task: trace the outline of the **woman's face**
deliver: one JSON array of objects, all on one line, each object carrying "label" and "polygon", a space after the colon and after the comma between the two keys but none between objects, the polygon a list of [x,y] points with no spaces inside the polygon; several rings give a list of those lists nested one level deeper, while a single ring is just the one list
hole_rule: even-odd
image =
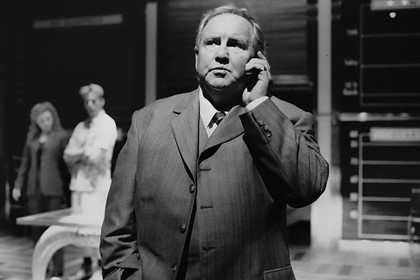
[{"label": "woman's face", "polygon": [[53,116],[51,112],[50,111],[46,111],[42,113],[36,118],[36,122],[37,124],[40,128],[42,132],[47,133],[51,131],[53,127]]}]

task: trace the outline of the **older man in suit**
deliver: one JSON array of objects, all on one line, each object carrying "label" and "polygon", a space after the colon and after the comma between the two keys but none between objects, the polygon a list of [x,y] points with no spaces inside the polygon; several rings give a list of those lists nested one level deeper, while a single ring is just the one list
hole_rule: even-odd
[{"label": "older man in suit", "polygon": [[119,155],[107,203],[100,244],[105,279],[154,279],[158,280],[177,279],[294,279],[285,236],[287,203],[293,207],[305,206],[315,201],[324,191],[328,175],[328,164],[321,155],[314,134],[314,119],[312,115],[268,94],[271,81],[270,66],[264,54],[265,44],[261,29],[247,12],[234,6],[222,6],[208,12],[203,18],[198,29],[195,52],[199,86],[197,90],[160,100],[134,113],[126,144]]}]

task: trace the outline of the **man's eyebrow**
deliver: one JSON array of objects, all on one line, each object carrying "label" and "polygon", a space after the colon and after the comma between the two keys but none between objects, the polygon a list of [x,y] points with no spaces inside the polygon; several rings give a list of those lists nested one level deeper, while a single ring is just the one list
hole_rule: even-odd
[{"label": "man's eyebrow", "polygon": [[239,38],[233,37],[234,38],[230,38],[229,37],[228,42],[233,43],[235,43],[243,45],[249,45],[251,41],[247,38],[241,38],[243,37]]},{"label": "man's eyebrow", "polygon": [[248,42],[248,40],[243,38],[239,38],[231,37],[233,38],[228,38],[228,41],[238,42],[240,43],[244,43]]},{"label": "man's eyebrow", "polygon": [[206,36],[203,38],[208,39],[219,39],[222,37],[218,35],[213,35],[215,36]]}]

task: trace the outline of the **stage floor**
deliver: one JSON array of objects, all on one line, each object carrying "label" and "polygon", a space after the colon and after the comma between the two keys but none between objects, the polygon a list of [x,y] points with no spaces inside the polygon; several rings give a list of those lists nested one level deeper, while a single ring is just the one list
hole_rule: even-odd
[{"label": "stage floor", "polygon": [[[314,249],[309,246],[297,245],[290,245],[291,258],[295,273],[298,280],[415,280],[420,280],[420,254],[412,256],[399,253],[398,254],[378,252],[367,252],[364,249],[359,252],[356,250],[347,251]],[[31,280],[31,260],[33,249],[32,242],[28,236],[22,232],[18,234],[0,229],[0,280]],[[66,274],[74,273],[79,267],[82,261],[80,248],[70,246],[65,247],[65,258],[66,262],[65,266]]]}]

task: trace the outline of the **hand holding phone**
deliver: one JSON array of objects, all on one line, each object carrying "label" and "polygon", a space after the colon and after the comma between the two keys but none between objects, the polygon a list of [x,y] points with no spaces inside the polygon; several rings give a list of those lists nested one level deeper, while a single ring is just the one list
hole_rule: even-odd
[{"label": "hand holding phone", "polygon": [[258,98],[269,95],[269,88],[272,82],[272,77],[270,72],[270,68],[268,62],[266,58],[261,51],[257,51],[257,56],[251,59],[245,66],[245,78],[246,88],[243,94],[243,101],[246,105]]},{"label": "hand holding phone", "polygon": [[246,86],[248,91],[251,92],[252,90],[255,86],[258,80],[258,76],[260,71],[261,70],[253,68],[250,70],[245,72]]}]

